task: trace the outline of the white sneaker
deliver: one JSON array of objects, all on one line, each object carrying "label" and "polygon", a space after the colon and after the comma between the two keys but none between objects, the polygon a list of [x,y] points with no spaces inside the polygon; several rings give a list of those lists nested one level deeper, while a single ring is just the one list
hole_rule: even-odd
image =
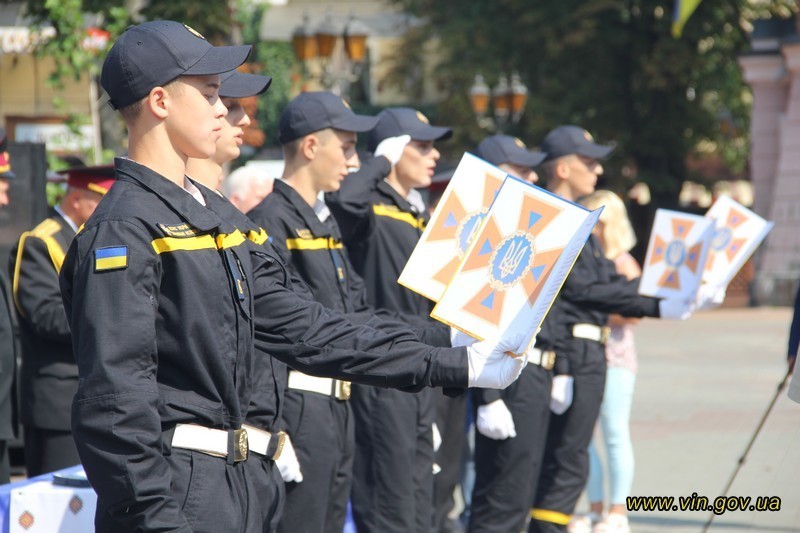
[{"label": "white sneaker", "polygon": [[593,533],[630,533],[630,529],[628,519],[626,515],[615,513],[611,514],[608,514],[605,519],[596,523],[592,532]]},{"label": "white sneaker", "polygon": [[577,514],[572,517],[567,527],[567,533],[593,533],[593,528],[595,524],[600,522],[602,518],[599,514],[591,512],[584,514]]}]

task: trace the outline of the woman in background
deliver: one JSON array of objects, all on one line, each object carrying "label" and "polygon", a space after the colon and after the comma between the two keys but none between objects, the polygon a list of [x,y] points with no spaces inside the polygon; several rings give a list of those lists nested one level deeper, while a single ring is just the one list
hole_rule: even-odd
[{"label": "woman in background", "polygon": [[[608,324],[611,328],[611,334],[606,346],[607,370],[603,401],[601,407],[599,421],[607,456],[607,467],[610,480],[609,511],[604,514],[604,469],[594,443],[590,447],[590,474],[587,486],[587,491],[591,507],[590,514],[570,527],[570,531],[592,531],[596,533],[625,533],[630,531],[626,514],[626,499],[631,490],[634,471],[634,458],[630,432],[630,417],[637,366],[637,358],[633,334],[633,327],[639,319],[611,315]],[[606,257],[615,263],[617,272],[629,279],[641,276],[641,268],[629,252],[637,241],[623,202],[615,193],[605,190],[599,190],[580,201],[584,206],[592,210],[605,206],[594,232],[601,244]]]}]

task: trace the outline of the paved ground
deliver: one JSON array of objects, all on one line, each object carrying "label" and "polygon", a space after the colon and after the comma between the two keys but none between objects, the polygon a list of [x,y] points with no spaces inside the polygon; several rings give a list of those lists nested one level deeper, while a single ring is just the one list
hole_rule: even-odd
[{"label": "paved ground", "polygon": [[[644,320],[637,329],[640,364],[633,410],[632,428],[636,460],[636,472],[633,490],[635,496],[673,496],[677,505],[679,497],[706,496],[712,504],[728,482],[785,374],[785,350],[791,314],[789,308],[757,308],[753,309],[722,309],[698,314],[687,322]],[[754,506],[758,497],[780,497],[780,511],[729,511],[714,518],[710,531],[800,532],[800,406],[787,398],[784,391],[780,396],[728,494],[732,496],[750,497]],[[632,530],[638,533],[663,531],[700,532],[710,515],[707,511],[662,511],[631,513]]]}]

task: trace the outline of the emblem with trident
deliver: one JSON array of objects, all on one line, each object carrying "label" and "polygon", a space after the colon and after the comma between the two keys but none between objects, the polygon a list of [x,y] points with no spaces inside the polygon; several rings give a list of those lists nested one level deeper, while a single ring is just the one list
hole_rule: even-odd
[{"label": "emblem with trident", "polygon": [[497,290],[506,290],[518,283],[530,269],[533,264],[535,255],[535,241],[531,235],[523,231],[518,231],[504,239],[495,249],[490,260],[489,278],[491,287]]}]

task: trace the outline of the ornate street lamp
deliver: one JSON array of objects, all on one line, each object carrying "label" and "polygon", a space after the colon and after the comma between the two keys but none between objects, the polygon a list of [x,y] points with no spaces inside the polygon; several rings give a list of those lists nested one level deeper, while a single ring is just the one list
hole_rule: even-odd
[{"label": "ornate street lamp", "polygon": [[302,66],[304,78],[316,79],[325,89],[339,93],[346,92],[349,85],[359,79],[367,54],[366,44],[369,33],[365,24],[352,15],[344,26],[336,20],[329,10],[320,25],[313,31],[308,16],[304,17],[303,23],[294,30],[292,40],[295,56]]},{"label": "ornate street lamp", "polygon": [[[492,89],[487,85],[482,75],[476,74],[474,83],[469,91],[470,104],[480,127],[502,132],[509,123],[516,124],[520,119],[524,111],[528,93],[528,89],[522,82],[518,73],[512,72],[510,84],[505,74],[499,77],[497,85]],[[492,116],[488,115],[490,101],[492,109]]]}]

